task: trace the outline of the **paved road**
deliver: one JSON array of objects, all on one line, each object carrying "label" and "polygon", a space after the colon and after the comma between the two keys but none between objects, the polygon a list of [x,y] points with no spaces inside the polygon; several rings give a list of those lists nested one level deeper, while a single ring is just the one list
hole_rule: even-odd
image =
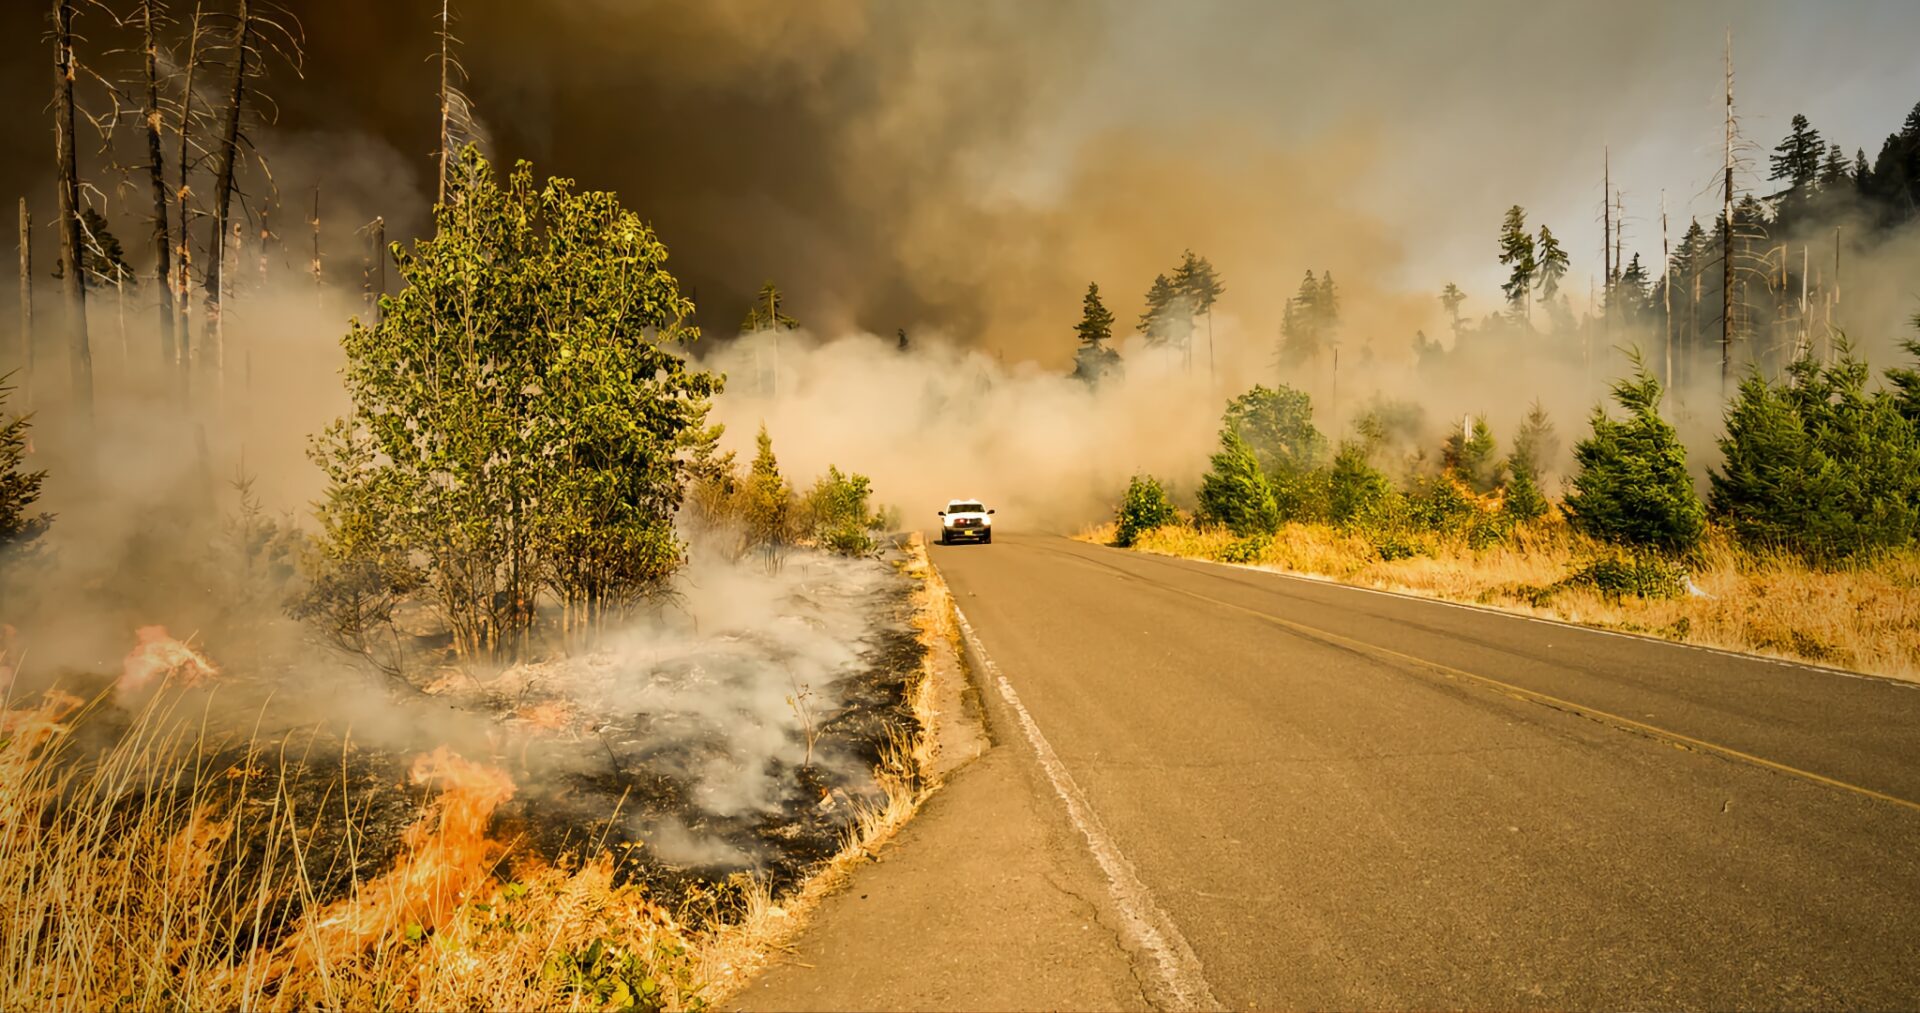
[{"label": "paved road", "polygon": [[936,855],[1023,791],[1022,810],[1082,851],[1047,877],[1107,931],[1083,938],[1123,952],[1130,981],[1091,958],[1079,966],[1112,987],[1051,992],[1045,969],[990,941],[1049,924],[1054,939],[1071,923],[1036,894],[1030,916],[1012,914],[992,882],[965,938],[939,947],[946,971],[1015,979],[1031,1001],[830,991],[864,949],[830,910],[801,945],[804,954],[840,953],[807,994],[769,992],[772,1004],[1057,1005],[1128,995],[1166,1007],[1467,1007],[1920,1008],[1920,688],[1273,575],[1002,532],[995,545],[932,548],[978,641],[996,762],[1021,767],[982,802],[936,799],[924,844],[901,845],[902,881],[868,903],[868,921],[910,939],[949,863]]}]

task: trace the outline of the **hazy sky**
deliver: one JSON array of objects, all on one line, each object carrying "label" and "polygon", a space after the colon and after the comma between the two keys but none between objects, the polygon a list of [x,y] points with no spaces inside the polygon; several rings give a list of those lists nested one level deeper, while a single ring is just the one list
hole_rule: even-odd
[{"label": "hazy sky", "polygon": [[1411,223],[1404,282],[1425,288],[1438,277],[1455,277],[1482,296],[1495,296],[1494,232],[1504,208],[1516,202],[1553,227],[1574,256],[1574,277],[1598,271],[1602,152],[1611,146],[1614,186],[1625,195],[1628,246],[1658,262],[1660,193],[1665,189],[1676,240],[1689,215],[1716,215],[1724,115],[1722,52],[1727,28],[1732,27],[1737,109],[1757,185],[1767,173],[1765,157],[1800,112],[1850,156],[1859,147],[1871,158],[1920,97],[1920,5],[1909,3],[1606,3],[1555,5],[1500,3],[1289,5],[1229,2],[1192,4],[1115,4],[1109,46],[1083,79],[1067,123],[1178,122],[1211,112],[1290,144],[1311,145],[1318,134],[1360,127],[1375,130],[1382,157],[1368,169],[1369,193],[1383,214]]},{"label": "hazy sky", "polygon": [[[1680,234],[1689,214],[1712,215],[1722,121],[1721,52],[1732,26],[1739,109],[1758,185],[1768,151],[1801,111],[1830,139],[1872,156],[1920,96],[1920,6],[1912,3],[1413,3],[1093,2],[917,4],[899,0],[688,0],[456,0],[472,92],[492,151],[620,194],[660,228],[711,329],[729,327],[762,279],[780,279],[802,319],[830,328],[938,328],[1018,354],[1064,356],[1085,281],[1100,280],[1127,322],[1148,282],[1192,244],[1226,272],[1233,307],[1266,328],[1304,269],[1336,266],[1351,283],[1420,294],[1457,280],[1483,313],[1496,296],[1495,228],[1509,203],[1552,226],[1570,251],[1577,304],[1598,267],[1601,156],[1608,145],[1626,203],[1628,246],[1657,260],[1663,188]],[[284,193],[321,185],[341,217],[384,215],[397,233],[421,224],[432,180],[434,0],[286,0],[308,37],[304,79],[278,67],[265,84],[281,111],[276,127],[254,127]],[[0,16],[0,86],[7,96],[0,187],[28,194],[43,222],[52,210],[44,4],[9,0]],[[128,43],[89,7],[83,57]]]}]

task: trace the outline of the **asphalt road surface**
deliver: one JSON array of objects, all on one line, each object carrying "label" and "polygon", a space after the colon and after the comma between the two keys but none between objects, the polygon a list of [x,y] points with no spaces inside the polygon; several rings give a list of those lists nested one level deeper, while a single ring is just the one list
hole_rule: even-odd
[{"label": "asphalt road surface", "polygon": [[856,874],[854,891],[826,906],[798,944],[795,964],[771,972],[749,1006],[1124,1006],[1256,1008],[1920,1008],[1920,686],[1761,660],[1288,577],[1004,532],[993,546],[931,547],[969,626],[994,747],[930,804],[880,866]]}]

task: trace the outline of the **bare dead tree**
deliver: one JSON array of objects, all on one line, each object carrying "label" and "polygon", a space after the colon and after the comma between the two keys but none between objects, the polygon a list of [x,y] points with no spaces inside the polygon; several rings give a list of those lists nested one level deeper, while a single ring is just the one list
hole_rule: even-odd
[{"label": "bare dead tree", "polygon": [[190,158],[193,120],[194,76],[200,60],[199,46],[203,23],[203,7],[196,3],[188,40],[188,53],[184,68],[184,82],[176,130],[178,141],[178,183],[175,193],[178,226],[177,263],[175,274],[174,304],[176,312],[177,366],[183,399],[187,396],[195,352],[191,336],[191,305],[192,261],[190,222],[190,174],[193,163]]},{"label": "bare dead tree", "polygon": [[144,114],[149,164],[148,171],[154,208],[153,241],[155,259],[154,274],[160,339],[159,350],[162,374],[177,356],[175,345],[175,316],[171,294],[169,212],[161,141],[162,119],[159,96],[158,51],[158,32],[163,14],[156,11],[158,0],[142,0],[141,7],[146,91]]},{"label": "bare dead tree", "polygon": [[227,235],[239,148],[241,107],[244,101],[248,59],[252,51],[253,14],[250,0],[237,0],[231,46],[231,73],[226,102],[220,118],[208,261],[204,274],[205,310],[203,347],[212,358],[217,382],[222,379],[223,355],[221,327],[222,277],[228,246]]},{"label": "bare dead tree", "polygon": [[466,80],[466,71],[459,61],[456,48],[459,41],[451,32],[453,17],[450,0],[442,0],[438,33],[440,43],[439,64],[440,77],[439,98],[438,183],[436,205],[445,203],[453,152],[462,145],[476,139],[477,131],[472,115],[471,102],[456,82]]},{"label": "bare dead tree", "polygon": [[372,321],[376,326],[380,321],[382,314],[381,299],[384,295],[386,286],[385,271],[386,242],[383,216],[377,216],[371,223],[371,243],[373,274],[373,298],[371,310]]},{"label": "bare dead tree", "polygon": [[59,172],[58,185],[63,289],[75,411],[83,422],[92,418],[92,359],[88,341],[84,279],[81,267],[81,243],[79,211],[79,183],[75,137],[75,112],[73,91],[76,69],[72,45],[73,0],[53,0],[55,35],[55,93],[56,159]]},{"label": "bare dead tree", "polygon": [[1723,165],[1723,276],[1721,350],[1721,393],[1724,400],[1731,379],[1734,320],[1734,277],[1733,236],[1735,227],[1733,209],[1735,121],[1731,56],[1731,30],[1729,26],[1726,37],[1725,64],[1725,135]]},{"label": "bare dead tree", "polygon": [[298,73],[301,41],[296,22],[291,29],[274,15],[291,22],[290,16],[266,0],[236,0],[229,51],[231,64],[226,100],[219,116],[208,264],[204,277],[206,312],[203,330],[217,382],[224,382],[225,364],[222,309],[230,233],[240,234],[232,215],[241,148],[244,142],[240,123],[249,100],[247,78],[262,71],[266,49],[277,51]]},{"label": "bare dead tree", "polygon": [[312,233],[312,250],[310,268],[314,280],[316,300],[316,308],[321,308],[324,300],[324,284],[321,249],[320,204],[320,187],[316,184],[313,189],[311,217],[309,221]]},{"label": "bare dead tree", "polygon": [[31,408],[33,395],[33,377],[34,355],[31,248],[31,217],[26,198],[19,199],[19,250],[22,363],[22,393],[26,404]]}]

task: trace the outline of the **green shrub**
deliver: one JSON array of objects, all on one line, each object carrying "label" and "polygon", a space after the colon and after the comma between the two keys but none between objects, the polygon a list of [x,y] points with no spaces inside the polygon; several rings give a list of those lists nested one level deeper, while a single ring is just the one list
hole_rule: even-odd
[{"label": "green shrub", "polygon": [[1657,414],[1664,388],[1636,357],[1636,375],[1619,380],[1613,387],[1614,400],[1627,411],[1625,420],[1613,420],[1601,406],[1594,410],[1591,435],[1575,446],[1576,473],[1563,507],[1575,528],[1599,540],[1621,545],[1688,552],[1697,545],[1704,531],[1705,512],[1687,470],[1685,451],[1673,428]]},{"label": "green shrub", "polygon": [[1329,517],[1336,524],[1348,525],[1395,493],[1387,477],[1369,463],[1366,446],[1352,441],[1343,443],[1334,461],[1329,483]]},{"label": "green shrub", "polygon": [[1160,482],[1151,475],[1135,475],[1131,480],[1116,514],[1115,546],[1131,547],[1141,535],[1176,521],[1178,516],[1170,497]]},{"label": "green shrub", "polygon": [[1837,362],[1824,368],[1808,357],[1793,364],[1777,384],[1755,373],[1746,379],[1726,412],[1726,433],[1719,441],[1724,464],[1711,478],[1711,508],[1745,543],[1786,548],[1814,562],[1831,562],[1911,543],[1920,527],[1920,441],[1914,423],[1902,416],[1898,395],[1885,391],[1866,393],[1867,366],[1845,351]]},{"label": "green shrub", "polygon": [[1395,531],[1381,531],[1373,534],[1370,540],[1371,546],[1383,561],[1391,562],[1400,559],[1411,558],[1422,554],[1422,546],[1403,533]]},{"label": "green shrub", "polygon": [[1264,558],[1272,543],[1271,535],[1260,534],[1239,539],[1222,548],[1219,558],[1226,563],[1247,564],[1258,563]]},{"label": "green shrub", "polygon": [[847,556],[867,555],[875,550],[876,543],[871,534],[877,519],[869,506],[870,480],[864,475],[842,473],[830,464],[827,474],[818,480],[803,500],[802,511],[817,545],[828,551]]},{"label": "green shrub", "polygon": [[1467,526],[1466,536],[1469,547],[1475,550],[1484,549],[1504,541],[1511,535],[1515,522],[1512,516],[1503,511],[1476,508]]},{"label": "green shrub", "polygon": [[1223,525],[1241,537],[1259,534],[1270,534],[1278,529],[1281,519],[1272,489],[1251,447],[1233,428],[1227,427],[1221,432],[1221,450],[1212,456],[1212,469],[1203,479],[1199,496],[1202,518]]},{"label": "green shrub", "polygon": [[1415,479],[1409,491],[1408,499],[1412,522],[1422,528],[1441,533],[1453,533],[1463,531],[1470,526],[1478,511],[1476,504],[1448,475],[1438,475]]},{"label": "green shrub", "polygon": [[1602,556],[1587,563],[1564,581],[1565,585],[1591,587],[1613,601],[1627,595],[1649,598],[1665,598],[1678,597],[1686,592],[1688,574],[1684,568],[1653,553],[1635,552],[1622,555]]}]

